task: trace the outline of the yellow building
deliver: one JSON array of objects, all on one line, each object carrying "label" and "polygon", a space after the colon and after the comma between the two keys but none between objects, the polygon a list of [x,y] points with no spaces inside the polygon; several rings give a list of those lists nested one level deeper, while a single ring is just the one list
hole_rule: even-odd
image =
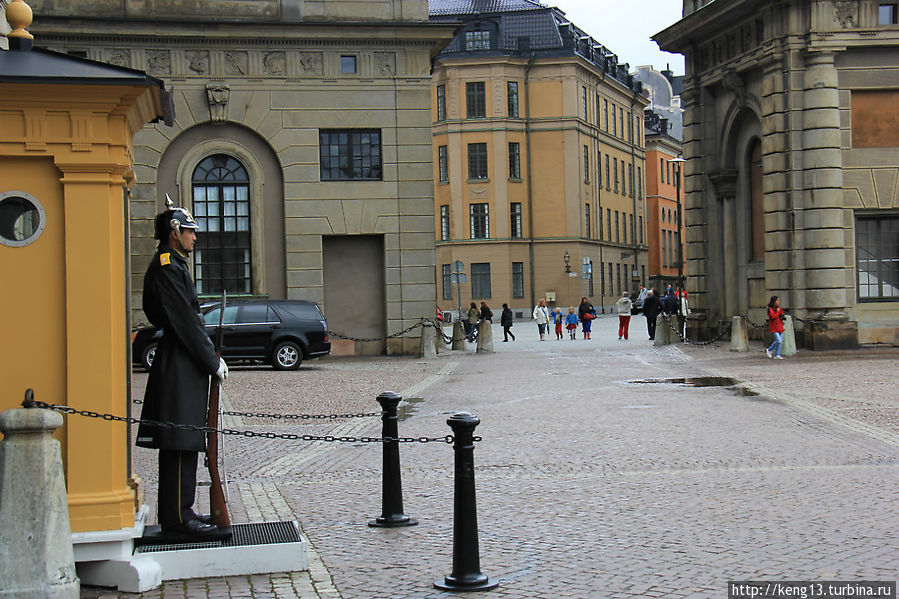
[{"label": "yellow building", "polygon": [[[524,0],[507,1],[500,12],[476,13],[462,0],[431,0],[431,22],[456,21],[464,24],[436,60],[432,91],[438,304],[444,310],[475,300],[497,305],[505,303],[527,318],[538,299],[546,299],[550,305],[576,306],[584,295],[597,306],[611,304],[622,291],[635,289],[646,277],[643,111],[647,103],[640,83],[633,80],[618,58],[567,20],[561,11]],[[458,286],[453,283],[453,262],[462,261],[467,280]]]},{"label": "yellow building", "polygon": [[[4,381],[0,411],[20,407],[26,389],[33,389],[36,400],[100,413],[129,414],[129,398],[127,189],[135,182],[133,137],[148,121],[173,121],[172,102],[161,81],[138,71],[94,62],[33,47],[32,37],[25,29],[31,22],[31,10],[20,1],[8,4],[6,15],[11,27],[7,50],[0,50],[0,238],[0,269],[4,285],[0,300],[4,339],[0,349],[0,380]],[[69,518],[76,545],[97,542],[98,534],[104,544],[120,537],[129,540],[136,523],[136,481],[131,477],[128,427],[123,423],[71,415],[57,432],[64,464]]]}]

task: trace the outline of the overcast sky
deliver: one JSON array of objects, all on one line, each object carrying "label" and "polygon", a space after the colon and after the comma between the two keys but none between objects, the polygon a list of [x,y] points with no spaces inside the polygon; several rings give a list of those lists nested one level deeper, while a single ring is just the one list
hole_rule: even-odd
[{"label": "overcast sky", "polygon": [[632,69],[637,66],[649,64],[661,71],[669,63],[675,75],[684,75],[684,60],[682,55],[662,52],[650,37],[681,19],[683,0],[540,0],[543,5],[555,6],[565,12],[568,19],[617,55],[620,63],[629,63]]}]

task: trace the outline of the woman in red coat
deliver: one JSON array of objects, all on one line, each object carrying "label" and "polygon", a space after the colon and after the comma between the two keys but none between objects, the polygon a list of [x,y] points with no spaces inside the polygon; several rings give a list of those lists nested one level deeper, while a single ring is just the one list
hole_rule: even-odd
[{"label": "woman in red coat", "polygon": [[783,337],[785,315],[780,305],[780,300],[779,296],[772,296],[769,301],[767,311],[769,331],[774,335],[774,342],[767,348],[766,352],[769,358],[778,359],[784,359],[781,355],[782,335]]}]

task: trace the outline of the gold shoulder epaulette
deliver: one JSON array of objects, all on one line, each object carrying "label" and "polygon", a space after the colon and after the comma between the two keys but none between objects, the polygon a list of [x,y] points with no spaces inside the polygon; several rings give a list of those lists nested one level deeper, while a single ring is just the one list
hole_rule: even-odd
[{"label": "gold shoulder epaulette", "polygon": [[171,261],[171,257],[169,252],[165,252],[167,253],[162,253],[159,258],[161,267],[162,266],[170,265]]}]

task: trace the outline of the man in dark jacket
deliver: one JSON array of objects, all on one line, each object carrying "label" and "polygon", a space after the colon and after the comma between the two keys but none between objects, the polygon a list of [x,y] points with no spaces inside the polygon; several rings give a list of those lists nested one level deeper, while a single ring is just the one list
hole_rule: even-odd
[{"label": "man in dark jacket", "polygon": [[647,293],[643,303],[643,313],[646,318],[649,337],[649,340],[654,340],[656,325],[656,320],[661,310],[659,299],[655,295],[651,289]]},{"label": "man in dark jacket", "polygon": [[503,328],[504,336],[504,342],[508,342],[508,337],[511,337],[514,342],[515,337],[510,330],[513,325],[513,315],[511,310],[505,302],[503,305],[503,310],[501,314],[501,324]]},{"label": "man in dark jacket", "polygon": [[[195,287],[188,268],[188,257],[195,244],[197,224],[187,210],[174,207],[167,195],[167,209],[155,217],[156,235],[159,245],[144,278],[143,309],[150,322],[163,331],[150,372],[145,394],[141,419],[205,427],[210,376],[217,376],[216,384],[227,378],[228,370],[223,360],[217,357],[213,345],[205,331]],[[217,538],[221,535],[217,527],[199,520],[192,507],[195,499],[198,455],[206,450],[205,434],[201,431],[162,427],[141,423],[138,429],[136,445],[159,450],[158,521],[165,534],[197,538]]]}]

